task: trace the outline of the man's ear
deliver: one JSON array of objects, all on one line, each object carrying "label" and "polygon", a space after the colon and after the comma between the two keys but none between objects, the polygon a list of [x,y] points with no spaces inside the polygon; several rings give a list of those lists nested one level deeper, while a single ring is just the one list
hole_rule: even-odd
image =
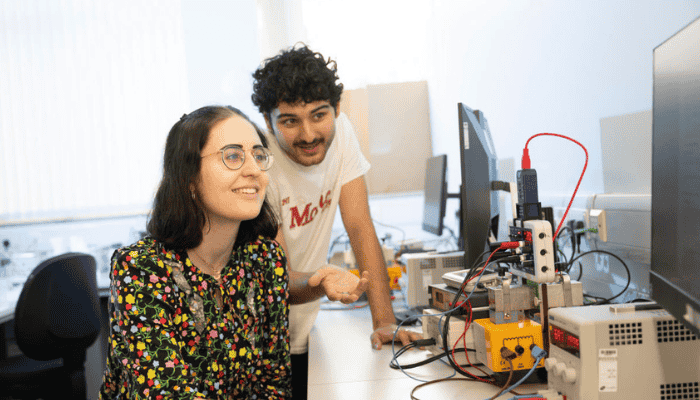
[{"label": "man's ear", "polygon": [[264,117],[267,128],[270,133],[274,134],[274,132],[272,128],[270,116],[270,113],[266,113]]},{"label": "man's ear", "polygon": [[335,114],[336,119],[339,115],[340,100],[339,99],[335,106],[333,106],[333,107]]}]

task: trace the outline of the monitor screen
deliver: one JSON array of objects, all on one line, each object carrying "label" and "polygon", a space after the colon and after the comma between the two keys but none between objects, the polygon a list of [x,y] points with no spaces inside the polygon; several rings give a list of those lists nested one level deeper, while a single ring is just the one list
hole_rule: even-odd
[{"label": "monitor screen", "polygon": [[651,267],[650,278],[652,298],[700,336],[700,55],[700,19],[697,19],[653,50],[653,75],[652,165],[651,230]]},{"label": "monitor screen", "polygon": [[446,174],[447,162],[447,155],[439,155],[427,159],[424,189],[424,204],[422,229],[439,236],[442,235],[443,227],[443,222],[445,215],[447,192]]},{"label": "monitor screen", "polygon": [[478,256],[486,250],[491,224],[491,219],[498,215],[498,201],[497,192],[491,191],[491,181],[497,180],[497,158],[487,121],[482,112],[478,110],[473,110],[459,102],[458,107],[461,169],[462,175],[460,192],[461,198],[461,240],[460,249],[464,250],[465,269],[470,268]]}]

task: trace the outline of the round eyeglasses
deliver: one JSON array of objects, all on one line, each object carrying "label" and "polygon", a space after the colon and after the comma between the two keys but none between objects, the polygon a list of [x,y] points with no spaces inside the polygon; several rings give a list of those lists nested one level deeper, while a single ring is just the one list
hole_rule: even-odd
[{"label": "round eyeglasses", "polygon": [[[218,151],[201,157],[204,158],[219,153],[222,155],[222,161],[226,167],[232,170],[237,170],[241,168],[245,161],[246,153],[239,145],[227,145]],[[261,146],[257,146],[252,149],[251,153],[258,167],[263,171],[267,171],[273,165],[273,157],[269,150]]]}]

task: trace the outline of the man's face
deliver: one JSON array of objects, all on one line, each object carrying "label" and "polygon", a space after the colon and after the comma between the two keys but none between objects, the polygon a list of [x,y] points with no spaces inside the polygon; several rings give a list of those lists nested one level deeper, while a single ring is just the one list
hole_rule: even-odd
[{"label": "man's face", "polygon": [[335,110],[326,99],[309,103],[298,102],[293,104],[287,103],[280,103],[266,118],[267,127],[272,131],[280,146],[290,159],[299,164],[306,166],[316,165],[323,161],[335,135]]}]

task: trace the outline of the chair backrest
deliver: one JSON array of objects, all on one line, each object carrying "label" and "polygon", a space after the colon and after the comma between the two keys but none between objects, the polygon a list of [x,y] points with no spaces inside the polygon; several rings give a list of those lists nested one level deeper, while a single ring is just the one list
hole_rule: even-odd
[{"label": "chair backrest", "polygon": [[67,253],[44,261],[36,267],[25,283],[17,303],[15,314],[15,337],[20,350],[28,357],[38,360],[48,360],[70,356],[75,352],[82,352],[94,342],[100,331],[100,312],[96,281],[95,260],[92,255],[79,253]]}]

